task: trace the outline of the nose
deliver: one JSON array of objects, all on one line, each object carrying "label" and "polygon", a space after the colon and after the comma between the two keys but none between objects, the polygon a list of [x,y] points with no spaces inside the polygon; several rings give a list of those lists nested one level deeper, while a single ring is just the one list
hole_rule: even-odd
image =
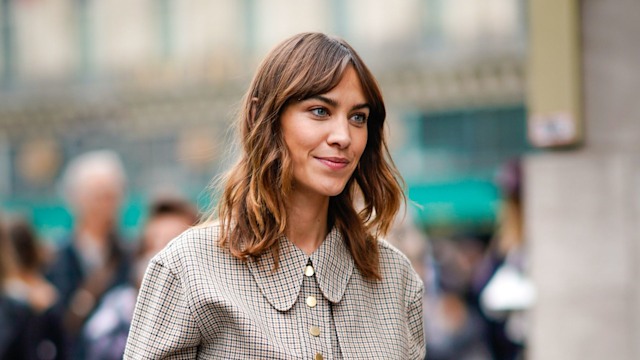
[{"label": "nose", "polygon": [[346,116],[338,119],[332,124],[327,141],[330,146],[336,146],[342,149],[348,148],[351,143],[351,132],[350,126],[348,120]]}]

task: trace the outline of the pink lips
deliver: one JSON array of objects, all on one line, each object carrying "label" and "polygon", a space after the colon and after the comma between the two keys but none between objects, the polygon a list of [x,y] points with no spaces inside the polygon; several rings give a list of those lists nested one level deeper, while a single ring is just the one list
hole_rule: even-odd
[{"label": "pink lips", "polygon": [[318,157],[317,159],[332,170],[339,170],[345,168],[349,164],[349,160],[345,159],[346,158],[334,157]]}]

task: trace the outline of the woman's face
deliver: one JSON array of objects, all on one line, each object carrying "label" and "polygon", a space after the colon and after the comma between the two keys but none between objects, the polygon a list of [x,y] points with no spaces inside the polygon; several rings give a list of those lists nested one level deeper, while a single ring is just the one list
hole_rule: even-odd
[{"label": "woman's face", "polygon": [[358,164],[367,142],[367,120],[369,116],[370,108],[365,98],[359,78],[353,67],[349,65],[338,85],[326,93],[317,95],[301,101],[292,103],[286,107],[281,116],[281,124],[284,140],[292,158],[293,172],[293,191],[309,195],[335,196],[341,193]]}]

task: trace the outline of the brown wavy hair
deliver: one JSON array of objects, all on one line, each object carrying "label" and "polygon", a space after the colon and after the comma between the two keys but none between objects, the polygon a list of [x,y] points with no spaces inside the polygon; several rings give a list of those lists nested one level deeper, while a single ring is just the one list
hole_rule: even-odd
[{"label": "brown wavy hair", "polygon": [[278,239],[283,236],[288,222],[286,207],[293,180],[291,158],[282,136],[280,116],[290,102],[303,100],[329,91],[339,83],[346,68],[352,65],[361,81],[364,94],[370,107],[370,114],[367,122],[368,140],[358,166],[340,194],[330,198],[328,219],[330,227],[335,226],[342,234],[357,267],[365,278],[380,279],[379,258],[377,237],[386,235],[404,199],[401,178],[389,154],[384,132],[385,106],[377,81],[352,47],[343,40],[318,33],[302,33],[285,40],[274,48],[261,63],[245,96],[239,118],[242,152],[239,160],[221,180],[221,198],[208,220],[218,218],[221,226],[220,245],[228,247],[233,255],[241,259],[255,258],[267,251],[272,251],[276,261],[274,271],[278,265]]}]

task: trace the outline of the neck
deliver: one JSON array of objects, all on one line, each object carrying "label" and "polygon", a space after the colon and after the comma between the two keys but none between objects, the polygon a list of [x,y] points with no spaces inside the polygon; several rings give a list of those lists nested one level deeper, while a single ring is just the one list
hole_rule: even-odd
[{"label": "neck", "polygon": [[295,193],[291,196],[287,212],[287,228],[284,233],[291,242],[308,255],[312,254],[323,242],[328,232],[327,224],[329,197],[323,196],[309,196]]}]

